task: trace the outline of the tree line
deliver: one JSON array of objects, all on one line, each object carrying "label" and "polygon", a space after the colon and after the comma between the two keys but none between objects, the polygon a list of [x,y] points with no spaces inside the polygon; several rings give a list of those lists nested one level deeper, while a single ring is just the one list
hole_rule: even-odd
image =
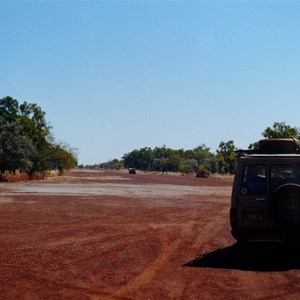
[{"label": "tree line", "polygon": [[79,168],[106,169],[111,169],[134,168],[144,171],[152,171],[165,173],[168,172],[179,172],[189,174],[205,172],[214,173],[232,173],[235,167],[236,149],[232,140],[227,142],[221,142],[219,149],[216,154],[212,153],[209,148],[202,144],[194,149],[188,150],[181,149],[177,150],[172,149],[165,146],[152,148],[146,147],[140,149],[136,149],[128,153],[124,154],[121,160],[114,159],[104,163],[86,166],[80,165]]},{"label": "tree line", "polygon": [[46,122],[45,113],[36,103],[31,103],[25,102],[21,103],[9,96],[0,99],[0,170],[1,176],[5,171],[14,172],[17,170],[27,173],[31,177],[34,172],[40,172],[57,169],[62,173],[66,170],[77,166],[77,158],[76,151],[66,144],[59,144],[55,142],[51,132],[52,127]]},{"label": "tree line", "polygon": [[[80,167],[85,167],[99,169],[110,169],[133,168],[144,171],[172,172],[191,173],[199,173],[204,172],[224,174],[233,174],[236,168],[238,155],[236,150],[240,150],[235,145],[233,139],[225,142],[221,141],[218,148],[215,153],[211,152],[210,148],[203,144],[191,150],[186,150],[182,149],[176,150],[169,148],[165,146],[152,148],[146,147],[140,149],[136,149],[123,155],[122,160],[114,159],[107,162],[89,166],[85,166],[81,165]],[[299,138],[300,134],[299,128],[288,125],[284,122],[275,122],[272,127],[267,127],[262,133],[262,138],[288,138],[290,137]],[[250,144],[248,148],[254,150],[258,148],[258,141]]]}]

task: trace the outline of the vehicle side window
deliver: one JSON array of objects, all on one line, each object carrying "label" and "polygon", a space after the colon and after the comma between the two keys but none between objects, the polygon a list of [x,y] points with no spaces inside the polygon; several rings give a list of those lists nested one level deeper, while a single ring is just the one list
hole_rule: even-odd
[{"label": "vehicle side window", "polygon": [[241,186],[240,193],[243,195],[265,195],[266,193],[266,186],[267,188],[266,179],[266,165],[258,164],[248,164],[250,165],[245,165],[243,172]]}]

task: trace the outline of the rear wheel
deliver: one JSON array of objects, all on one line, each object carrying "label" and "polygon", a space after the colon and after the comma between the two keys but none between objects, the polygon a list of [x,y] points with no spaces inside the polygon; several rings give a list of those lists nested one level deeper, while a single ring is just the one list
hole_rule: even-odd
[{"label": "rear wheel", "polygon": [[286,184],[279,187],[275,190],[271,196],[270,201],[270,213],[273,221],[278,225],[283,228],[298,229],[300,228],[300,186],[296,184]]}]

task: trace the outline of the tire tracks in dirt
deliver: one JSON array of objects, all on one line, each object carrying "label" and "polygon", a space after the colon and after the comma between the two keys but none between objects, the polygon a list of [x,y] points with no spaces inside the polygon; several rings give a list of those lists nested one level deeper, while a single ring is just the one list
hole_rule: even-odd
[{"label": "tire tracks in dirt", "polygon": [[[105,298],[106,300],[119,299],[125,297],[133,292],[143,285],[149,283],[168,261],[172,255],[178,248],[182,242],[180,237],[174,240],[175,241],[170,241],[170,237],[166,232],[163,236],[161,231],[155,236],[159,236],[161,244],[161,249],[160,253],[156,259],[143,271],[135,277],[125,285],[121,287],[117,290],[110,296]],[[204,226],[199,223],[199,227],[201,227],[202,236],[193,236],[194,245],[196,245],[201,249],[205,241],[212,232],[220,229],[220,223],[215,223],[207,222]],[[155,229],[152,231],[159,231],[159,229]],[[186,229],[185,230],[184,234],[187,234]],[[103,297],[100,298],[103,299]]]},{"label": "tire tracks in dirt", "polygon": [[[143,271],[131,280],[125,285],[120,288],[116,291],[110,296],[105,298],[106,300],[115,299],[121,299],[133,291],[138,289],[141,285],[145,285],[152,279],[153,279],[157,272],[159,272],[167,262],[169,258],[172,254],[177,248],[181,240],[177,240],[170,242],[168,238],[165,236],[161,238],[161,246],[162,248],[158,257]],[[100,298],[103,299],[103,297]]]}]

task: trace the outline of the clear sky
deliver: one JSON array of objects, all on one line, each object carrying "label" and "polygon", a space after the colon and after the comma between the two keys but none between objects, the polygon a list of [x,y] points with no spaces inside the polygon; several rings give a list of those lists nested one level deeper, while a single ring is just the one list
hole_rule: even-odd
[{"label": "clear sky", "polygon": [[46,119],[52,126],[56,141],[63,141],[79,149],[79,164],[94,164],[121,157],[134,149],[166,146],[175,149],[192,149],[204,143],[214,153],[221,141],[233,140],[238,148],[245,148],[262,137],[262,131],[276,122],[284,122],[293,127],[300,127],[300,1],[89,1],[1,1],[0,52],[0,98],[10,96],[21,102],[25,101],[38,104],[46,113]]}]

